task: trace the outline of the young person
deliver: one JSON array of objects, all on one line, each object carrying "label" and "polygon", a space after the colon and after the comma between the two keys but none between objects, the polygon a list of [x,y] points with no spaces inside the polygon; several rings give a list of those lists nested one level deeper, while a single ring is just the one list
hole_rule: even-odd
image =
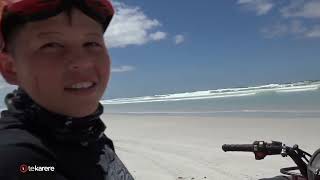
[{"label": "young person", "polygon": [[8,109],[1,112],[0,127],[0,179],[45,179],[68,180],[132,180],[133,178],[116,154],[111,140],[104,134],[105,126],[99,117],[103,112],[103,108],[99,101],[103,94],[108,83],[110,72],[110,60],[103,36],[114,14],[114,10],[109,0],[8,0],[3,3],[0,28],[1,36],[0,71],[5,80],[10,84],[17,85],[18,89],[6,96],[5,101]]}]

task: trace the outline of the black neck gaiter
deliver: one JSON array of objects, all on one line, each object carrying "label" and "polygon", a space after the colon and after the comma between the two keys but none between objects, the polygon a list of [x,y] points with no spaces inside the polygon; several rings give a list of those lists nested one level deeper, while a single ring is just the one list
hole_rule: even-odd
[{"label": "black neck gaiter", "polygon": [[103,136],[105,131],[106,127],[102,121],[99,117],[103,112],[103,106],[100,104],[95,112],[85,117],[81,118],[76,118],[63,115],[51,112],[42,107],[33,101],[27,93],[23,90],[19,88],[6,96],[5,100],[9,113],[20,120],[25,126],[33,132],[35,132],[44,138],[49,138],[60,143],[87,145],[96,141]]}]

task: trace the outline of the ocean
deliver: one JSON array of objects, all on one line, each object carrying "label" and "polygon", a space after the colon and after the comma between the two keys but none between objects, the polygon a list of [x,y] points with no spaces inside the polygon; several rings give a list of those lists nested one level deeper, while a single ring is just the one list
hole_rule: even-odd
[{"label": "ocean", "polygon": [[[251,116],[256,117],[285,117],[296,118],[313,117],[320,118],[320,81],[306,81],[283,84],[271,84],[259,86],[231,88],[209,90],[157,95],[151,96],[133,97],[114,99],[104,99],[100,101],[103,104],[105,113],[114,114],[139,115],[194,116],[243,116],[247,117]],[[7,89],[3,89],[1,99],[15,88],[12,87]],[[0,108],[5,109],[4,103],[0,103]]]},{"label": "ocean", "polygon": [[236,116],[283,117],[301,118],[306,117],[320,117],[320,81],[306,81],[286,84],[270,84],[261,86],[233,88],[210,90],[201,91],[159,95],[139,97],[102,100],[101,102],[104,106],[106,113],[117,114],[144,115],[176,115],[199,116]]}]

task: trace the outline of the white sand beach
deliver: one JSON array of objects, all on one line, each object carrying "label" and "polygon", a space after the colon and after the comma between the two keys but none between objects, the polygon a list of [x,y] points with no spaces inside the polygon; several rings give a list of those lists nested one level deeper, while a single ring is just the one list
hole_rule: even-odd
[{"label": "white sand beach", "polygon": [[226,153],[222,151],[221,146],[226,143],[251,143],[255,140],[265,140],[269,141],[274,140],[282,141],[288,145],[299,144],[302,149],[312,152],[320,147],[319,139],[320,135],[320,121],[316,118],[262,118],[206,117],[130,115],[111,115],[105,114],[103,118],[107,126],[106,134],[113,139],[117,153],[137,180],[196,180],[205,179],[214,180],[245,179],[256,179],[276,176],[279,175],[279,168],[293,165],[291,159],[278,156],[268,157],[261,161],[255,161],[253,153],[230,152]]}]

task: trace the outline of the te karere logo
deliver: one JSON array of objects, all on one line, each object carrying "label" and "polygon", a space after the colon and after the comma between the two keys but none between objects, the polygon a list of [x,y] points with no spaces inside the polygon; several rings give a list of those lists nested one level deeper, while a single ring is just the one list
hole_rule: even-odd
[{"label": "te karere logo", "polygon": [[55,171],[55,167],[51,166],[39,166],[35,165],[33,166],[29,166],[25,164],[21,164],[23,165],[20,165],[20,171],[21,173],[34,172],[53,172]]}]

